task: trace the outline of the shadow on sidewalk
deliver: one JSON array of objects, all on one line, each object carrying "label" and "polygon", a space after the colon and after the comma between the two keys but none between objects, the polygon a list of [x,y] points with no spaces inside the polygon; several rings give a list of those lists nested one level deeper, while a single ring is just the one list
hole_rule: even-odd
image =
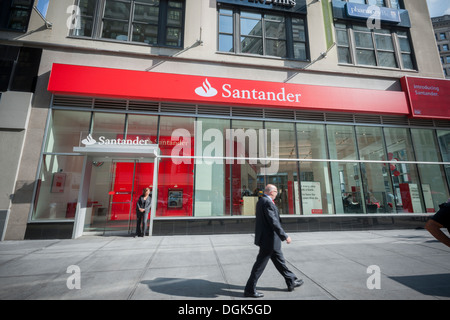
[{"label": "shadow on sidewalk", "polygon": [[[217,298],[222,296],[235,297],[244,297],[244,285],[240,286],[218,282],[214,282],[206,280],[200,279],[170,278],[155,278],[157,279],[143,281],[140,283],[147,285],[150,290],[162,294],[181,297],[200,298]],[[286,291],[282,289],[273,287],[258,287],[258,290],[273,291]]]},{"label": "shadow on sidewalk", "polygon": [[432,274],[428,275],[405,276],[389,277],[389,278],[398,282],[413,289],[425,295],[445,297],[450,297],[450,274]]}]

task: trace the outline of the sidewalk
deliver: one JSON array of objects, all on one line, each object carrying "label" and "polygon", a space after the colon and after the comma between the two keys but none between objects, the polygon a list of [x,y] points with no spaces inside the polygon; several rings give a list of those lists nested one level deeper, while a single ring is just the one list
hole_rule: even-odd
[{"label": "sidewalk", "polygon": [[[116,236],[112,237],[85,237],[75,240],[54,240],[8,241],[0,242],[0,299],[141,299],[158,300],[181,299],[217,299],[221,300],[244,299],[243,290],[258,251],[257,247],[253,245],[253,235],[248,234],[234,235],[181,236],[169,236],[138,238]],[[277,300],[318,299],[450,299],[450,249],[437,241],[425,230],[391,230],[379,231],[290,233],[293,243],[282,245],[290,269],[304,280],[304,285],[291,292],[287,291],[283,280],[270,261],[258,284],[258,290],[266,295],[263,299]],[[80,273],[67,273],[68,266],[77,266]],[[68,285],[80,283],[81,289],[69,289]],[[368,283],[381,289],[368,289]],[[373,271],[367,273],[368,267],[373,265]],[[378,266],[380,273],[375,273]]]}]

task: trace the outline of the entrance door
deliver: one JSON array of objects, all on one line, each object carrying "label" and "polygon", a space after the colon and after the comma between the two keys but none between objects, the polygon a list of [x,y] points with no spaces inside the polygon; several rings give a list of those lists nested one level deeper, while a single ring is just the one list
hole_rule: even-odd
[{"label": "entrance door", "polygon": [[103,234],[113,232],[134,233],[136,226],[136,203],[144,188],[149,187],[152,189],[153,185],[154,162],[140,162],[136,160],[110,160],[108,161],[93,161],[87,211],[84,230],[89,231],[103,232]]}]

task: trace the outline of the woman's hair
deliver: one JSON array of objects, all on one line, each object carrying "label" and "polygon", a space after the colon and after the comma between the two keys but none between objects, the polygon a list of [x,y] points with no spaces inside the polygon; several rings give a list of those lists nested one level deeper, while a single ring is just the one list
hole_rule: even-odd
[{"label": "woman's hair", "polygon": [[143,189],[142,195],[146,195],[145,194],[147,190],[151,191],[152,190],[148,187],[147,187]]}]

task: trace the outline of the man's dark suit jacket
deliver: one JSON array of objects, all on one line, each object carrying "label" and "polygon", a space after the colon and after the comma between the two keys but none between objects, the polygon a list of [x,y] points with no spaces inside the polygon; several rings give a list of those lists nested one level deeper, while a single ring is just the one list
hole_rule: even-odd
[{"label": "man's dark suit jacket", "polygon": [[282,241],[286,240],[288,236],[283,229],[281,225],[281,222],[277,207],[268,196],[264,195],[258,201],[256,207],[255,241],[255,244],[265,249],[271,249],[280,250]]}]

